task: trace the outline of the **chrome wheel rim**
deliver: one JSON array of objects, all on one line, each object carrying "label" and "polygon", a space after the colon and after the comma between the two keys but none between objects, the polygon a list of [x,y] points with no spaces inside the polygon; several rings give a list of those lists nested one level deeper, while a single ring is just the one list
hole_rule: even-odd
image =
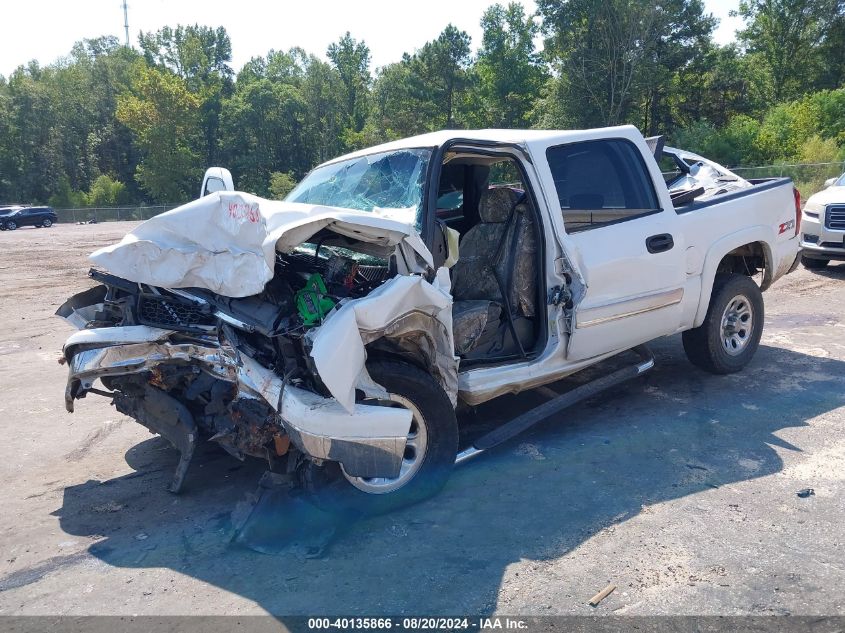
[{"label": "chrome wheel rim", "polygon": [[751,340],[753,324],[753,308],[748,298],[743,295],[737,295],[729,301],[723,313],[721,321],[721,339],[723,348],[729,355],[734,356],[741,354],[745,349]]},{"label": "chrome wheel rim", "polygon": [[341,465],[342,474],[353,486],[362,491],[371,494],[384,494],[392,492],[404,486],[414,477],[421,467],[425,457],[428,445],[427,429],[419,409],[409,400],[396,394],[389,394],[389,400],[364,401],[370,405],[401,407],[411,410],[412,418],[399,475],[394,478],[376,478],[354,477],[347,474]]}]

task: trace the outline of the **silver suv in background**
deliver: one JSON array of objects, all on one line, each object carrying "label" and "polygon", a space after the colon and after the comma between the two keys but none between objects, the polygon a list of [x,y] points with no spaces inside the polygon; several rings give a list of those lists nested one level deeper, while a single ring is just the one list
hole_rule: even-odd
[{"label": "silver suv in background", "polygon": [[803,209],[801,246],[803,250],[802,255],[802,262],[808,269],[822,269],[831,261],[845,261],[845,173],[839,177],[826,181],[824,189],[810,197],[806,202]]}]

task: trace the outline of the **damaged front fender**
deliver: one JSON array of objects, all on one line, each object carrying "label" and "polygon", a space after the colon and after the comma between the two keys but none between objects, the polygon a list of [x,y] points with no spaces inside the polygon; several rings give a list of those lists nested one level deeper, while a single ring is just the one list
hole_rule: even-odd
[{"label": "damaged front fender", "polygon": [[331,393],[349,413],[354,409],[356,388],[369,394],[375,385],[366,370],[366,345],[385,338],[394,343],[397,349],[418,355],[438,380],[454,406],[457,400],[458,386],[458,360],[455,356],[451,315],[452,301],[448,271],[441,267],[432,284],[421,276],[396,276],[364,298],[347,301],[324,321],[323,325],[308,333],[313,342],[311,354],[320,377]]}]

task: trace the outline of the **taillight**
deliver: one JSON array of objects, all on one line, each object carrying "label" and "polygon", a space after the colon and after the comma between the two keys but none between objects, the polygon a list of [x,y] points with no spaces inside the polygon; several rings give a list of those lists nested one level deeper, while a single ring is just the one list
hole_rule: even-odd
[{"label": "taillight", "polygon": [[802,213],[801,194],[797,188],[793,187],[793,191],[795,204],[795,236],[799,235],[801,222]]}]

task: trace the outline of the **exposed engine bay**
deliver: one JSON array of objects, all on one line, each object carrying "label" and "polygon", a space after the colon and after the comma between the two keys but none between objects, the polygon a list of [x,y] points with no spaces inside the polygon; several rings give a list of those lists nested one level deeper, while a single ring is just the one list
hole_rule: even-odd
[{"label": "exposed engine bay", "polygon": [[[68,411],[89,392],[111,397],[114,408],[168,439],[182,454],[170,490],[180,490],[197,440],[213,440],[239,460],[248,455],[264,458],[276,469],[294,470],[306,456],[299,448],[310,445],[308,457],[341,460],[348,472],[358,475],[384,475],[396,471],[411,415],[398,409],[384,409],[384,415],[373,416],[372,407],[350,403],[351,411],[344,411],[320,377],[312,354],[317,330],[349,302],[366,297],[396,276],[395,254],[385,258],[366,253],[371,246],[323,229],[289,253],[276,252],[273,277],[259,294],[234,299],[203,288],[165,288],[129,280],[92,268],[88,275],[100,285],[70,298],[57,313],[82,329],[65,345],[65,357],[71,368],[66,397]],[[346,421],[352,429],[358,421],[349,413],[372,420],[374,438],[356,464],[358,450],[343,450],[343,432],[325,433],[297,426],[297,418],[307,419],[309,408],[320,407],[328,424]],[[401,277],[406,283],[428,285],[422,277]],[[93,386],[98,377],[107,392]]]}]

